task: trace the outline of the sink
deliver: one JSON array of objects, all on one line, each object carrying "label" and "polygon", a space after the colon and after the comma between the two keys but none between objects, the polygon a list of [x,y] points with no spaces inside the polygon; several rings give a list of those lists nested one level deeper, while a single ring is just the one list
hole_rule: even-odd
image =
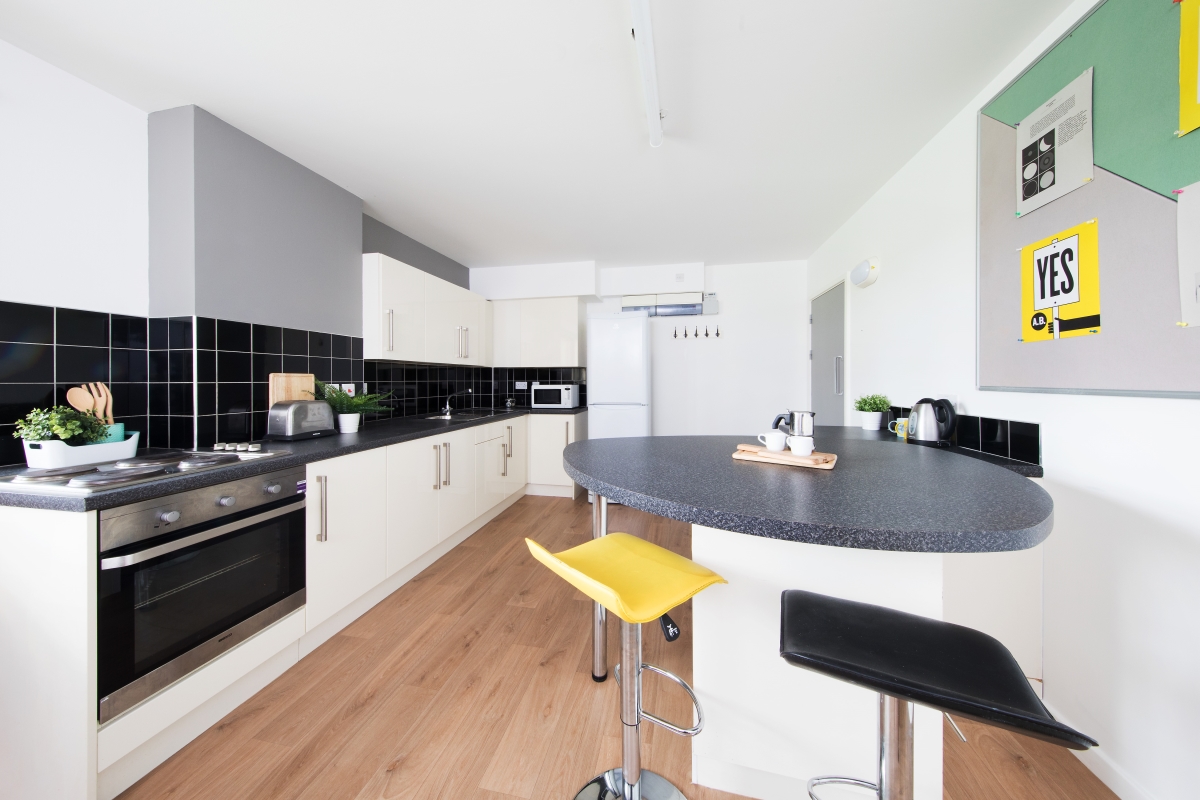
[{"label": "sink", "polygon": [[447,420],[460,419],[464,420],[477,419],[494,416],[494,412],[490,411],[454,411],[448,415],[442,414],[426,417],[426,419]]}]

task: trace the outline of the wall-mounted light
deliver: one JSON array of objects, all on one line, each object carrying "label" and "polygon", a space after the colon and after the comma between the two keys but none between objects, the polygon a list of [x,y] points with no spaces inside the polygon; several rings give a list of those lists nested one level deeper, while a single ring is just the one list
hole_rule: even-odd
[{"label": "wall-mounted light", "polygon": [[641,74],[646,116],[649,130],[650,147],[659,147],[663,141],[662,116],[658,94],[652,23],[649,4],[649,0],[631,0],[631,8],[633,24],[633,36],[638,57]]},{"label": "wall-mounted light", "polygon": [[879,263],[877,259],[868,259],[855,266],[850,274],[850,280],[856,287],[863,288],[869,286],[875,282],[879,274]]}]

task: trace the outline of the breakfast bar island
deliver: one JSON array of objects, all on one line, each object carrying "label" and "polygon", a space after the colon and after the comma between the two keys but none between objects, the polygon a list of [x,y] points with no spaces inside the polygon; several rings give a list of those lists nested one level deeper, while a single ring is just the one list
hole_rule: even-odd
[{"label": "breakfast bar island", "polygon": [[[573,443],[564,450],[564,469],[578,484],[611,502],[692,524],[692,558],[729,581],[693,598],[693,678],[706,720],[704,731],[692,741],[693,781],[699,784],[764,800],[804,797],[806,780],[817,775],[836,774],[875,778],[878,700],[873,692],[787,665],[779,656],[780,594],[786,589],[801,589],[943,619],[943,554],[985,554],[1027,550],[1040,544],[1052,530],[1053,501],[1037,483],[999,464],[852,428],[817,427],[815,449],[839,456],[835,469],[823,470],[733,460],[732,452],[751,437],[714,436],[601,439]],[[942,725],[940,712],[918,706],[915,715],[915,798],[937,800],[942,797]],[[823,787],[824,798],[863,797],[862,791]]]}]

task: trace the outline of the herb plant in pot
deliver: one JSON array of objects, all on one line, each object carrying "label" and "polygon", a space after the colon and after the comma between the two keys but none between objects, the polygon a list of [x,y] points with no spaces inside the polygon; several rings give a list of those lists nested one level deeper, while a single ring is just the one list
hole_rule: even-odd
[{"label": "herb plant in pot", "polygon": [[118,441],[106,441],[110,435],[109,426],[99,417],[64,406],[56,406],[49,409],[36,409],[17,422],[13,436],[23,440],[27,463],[30,468],[41,469],[83,465],[132,457],[136,451],[139,436],[137,432]]},{"label": "herb plant in pot", "polygon": [[316,380],[314,398],[328,403],[337,417],[339,433],[354,433],[358,431],[361,421],[362,414],[379,412],[389,410],[380,402],[391,397],[391,393],[383,394],[368,394],[358,395],[348,392],[340,387]]},{"label": "herb plant in pot", "polygon": [[883,414],[889,410],[891,401],[883,394],[864,395],[855,400],[854,409],[862,413],[862,430],[879,430],[882,426]]}]

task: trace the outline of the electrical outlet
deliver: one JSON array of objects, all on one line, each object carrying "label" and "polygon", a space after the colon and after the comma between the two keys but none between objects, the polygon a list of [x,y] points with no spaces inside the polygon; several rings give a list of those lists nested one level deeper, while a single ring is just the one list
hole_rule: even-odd
[{"label": "electrical outlet", "polygon": [[515,390],[528,390],[528,383],[525,381],[516,381],[515,384]]},{"label": "electrical outlet", "polygon": [[682,283],[685,279],[685,273],[675,273],[675,281],[678,283]]},{"label": "electrical outlet", "polygon": [[340,384],[341,389],[351,396],[355,396],[356,392],[356,384],[352,383]]}]

